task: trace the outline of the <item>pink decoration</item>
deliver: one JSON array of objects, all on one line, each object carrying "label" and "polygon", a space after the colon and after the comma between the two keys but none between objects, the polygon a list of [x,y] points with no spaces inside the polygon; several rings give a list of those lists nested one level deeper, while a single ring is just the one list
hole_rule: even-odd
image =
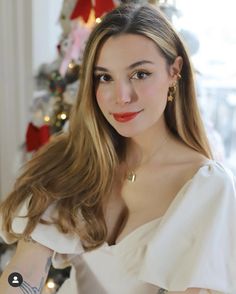
[{"label": "pink decoration", "polygon": [[72,23],[72,30],[69,36],[68,37],[70,41],[70,44],[62,62],[59,70],[61,75],[64,76],[67,70],[69,64],[72,60],[77,61],[78,61],[81,56],[87,39],[90,33],[90,29],[88,27],[82,26],[77,22],[73,22],[75,23]]}]

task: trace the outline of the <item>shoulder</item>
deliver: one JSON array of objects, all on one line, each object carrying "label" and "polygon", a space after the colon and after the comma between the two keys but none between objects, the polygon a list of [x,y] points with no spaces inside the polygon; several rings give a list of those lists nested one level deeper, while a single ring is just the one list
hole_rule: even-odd
[{"label": "shoulder", "polygon": [[[229,223],[236,225],[236,197],[235,178],[232,172],[226,167],[220,163],[212,160],[206,161],[186,184],[182,192],[183,192],[176,201],[175,210],[172,211],[174,215],[179,216],[175,219],[185,219],[185,221],[191,220],[191,224],[195,223],[195,228],[199,227],[199,230],[207,230],[215,226],[220,226],[220,224],[225,228],[229,227]],[[204,229],[203,229],[202,225],[204,225]]]},{"label": "shoulder", "polygon": [[[192,177],[184,186],[181,192],[177,195],[165,214],[161,219],[148,244],[145,248],[141,268],[138,274],[139,278],[152,284],[160,286],[169,291],[184,291],[189,288],[199,288],[208,289],[225,293],[235,293],[236,289],[236,270],[235,266],[236,260],[236,203],[235,180],[233,173],[226,167],[222,164],[213,160],[206,160],[198,169]],[[137,256],[142,252],[139,245],[136,251]],[[132,260],[135,259],[135,250],[132,251]],[[128,253],[125,257],[125,263],[129,260]],[[160,267],[156,266],[159,264],[163,265]]]},{"label": "shoulder", "polygon": [[199,184],[198,188],[219,188],[223,186],[231,188],[235,186],[235,177],[230,169],[224,164],[214,160],[210,159],[196,151],[192,149],[184,143],[179,142],[174,146],[176,146],[175,159],[173,158],[174,165],[176,168],[177,173],[182,175],[183,182],[191,181],[192,184],[196,183],[196,188]]},{"label": "shoulder", "polygon": [[191,171],[191,173],[188,177],[175,197],[170,207],[167,211],[167,219],[172,221],[174,218],[176,222],[184,223],[190,219],[198,224],[200,219],[207,223],[207,222],[211,223],[212,221],[216,222],[229,219],[229,215],[236,215],[236,190],[235,177],[230,169],[229,169],[223,164],[209,159],[197,164],[193,164],[195,170],[188,168],[187,171]]},{"label": "shoulder", "polygon": [[223,164],[219,162],[212,160],[206,160],[199,168],[197,171],[194,175],[192,179],[193,184],[200,184],[204,188],[208,188],[212,191],[216,191],[215,192],[220,190],[221,192],[231,190],[235,195],[235,177],[231,170]]}]

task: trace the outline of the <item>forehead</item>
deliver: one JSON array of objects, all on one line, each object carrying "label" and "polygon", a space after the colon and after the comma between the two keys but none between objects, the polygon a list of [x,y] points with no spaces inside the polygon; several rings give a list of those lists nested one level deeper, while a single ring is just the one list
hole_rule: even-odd
[{"label": "forehead", "polygon": [[140,60],[147,59],[157,62],[163,61],[165,60],[155,42],[149,38],[145,36],[132,34],[121,34],[123,35],[113,36],[109,37],[104,43],[99,50],[96,62],[96,65],[106,66],[109,67],[109,65],[116,64],[135,62]]}]

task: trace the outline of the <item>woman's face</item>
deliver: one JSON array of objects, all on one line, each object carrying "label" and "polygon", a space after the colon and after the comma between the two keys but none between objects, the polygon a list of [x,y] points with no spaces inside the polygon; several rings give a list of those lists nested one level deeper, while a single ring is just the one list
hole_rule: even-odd
[{"label": "woman's face", "polygon": [[152,127],[157,126],[161,119],[164,119],[164,110],[166,106],[168,89],[174,82],[180,69],[180,62],[176,59],[172,66],[167,65],[166,61],[160,53],[155,43],[150,39],[144,36],[132,34],[125,34],[123,35],[111,37],[104,43],[99,52],[94,72],[96,89],[96,98],[100,109],[107,120],[120,135],[127,137],[133,137]]}]

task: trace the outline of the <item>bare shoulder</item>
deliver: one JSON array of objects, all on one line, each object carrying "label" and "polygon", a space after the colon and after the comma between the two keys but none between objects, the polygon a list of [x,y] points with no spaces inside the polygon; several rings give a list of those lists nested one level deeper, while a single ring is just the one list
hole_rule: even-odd
[{"label": "bare shoulder", "polygon": [[193,165],[200,166],[204,164],[209,161],[209,159],[198,151],[195,150],[183,142],[179,140],[175,139],[173,142],[173,146],[176,160],[177,163],[180,163]]},{"label": "bare shoulder", "polygon": [[184,158],[182,160],[183,165],[190,166],[197,169],[204,165],[208,162],[209,162],[209,158],[208,158],[202,154],[194,150],[189,147],[188,146],[185,150],[184,154]]},{"label": "bare shoulder", "polygon": [[189,180],[199,169],[200,168],[205,165],[209,162],[209,158],[208,158],[199,152],[186,145],[185,143],[179,141],[175,141],[173,145],[174,151],[171,157],[170,158],[170,163],[171,161],[170,167],[172,171],[176,171],[175,175],[180,175],[176,178],[180,178],[179,179],[182,183]]}]

